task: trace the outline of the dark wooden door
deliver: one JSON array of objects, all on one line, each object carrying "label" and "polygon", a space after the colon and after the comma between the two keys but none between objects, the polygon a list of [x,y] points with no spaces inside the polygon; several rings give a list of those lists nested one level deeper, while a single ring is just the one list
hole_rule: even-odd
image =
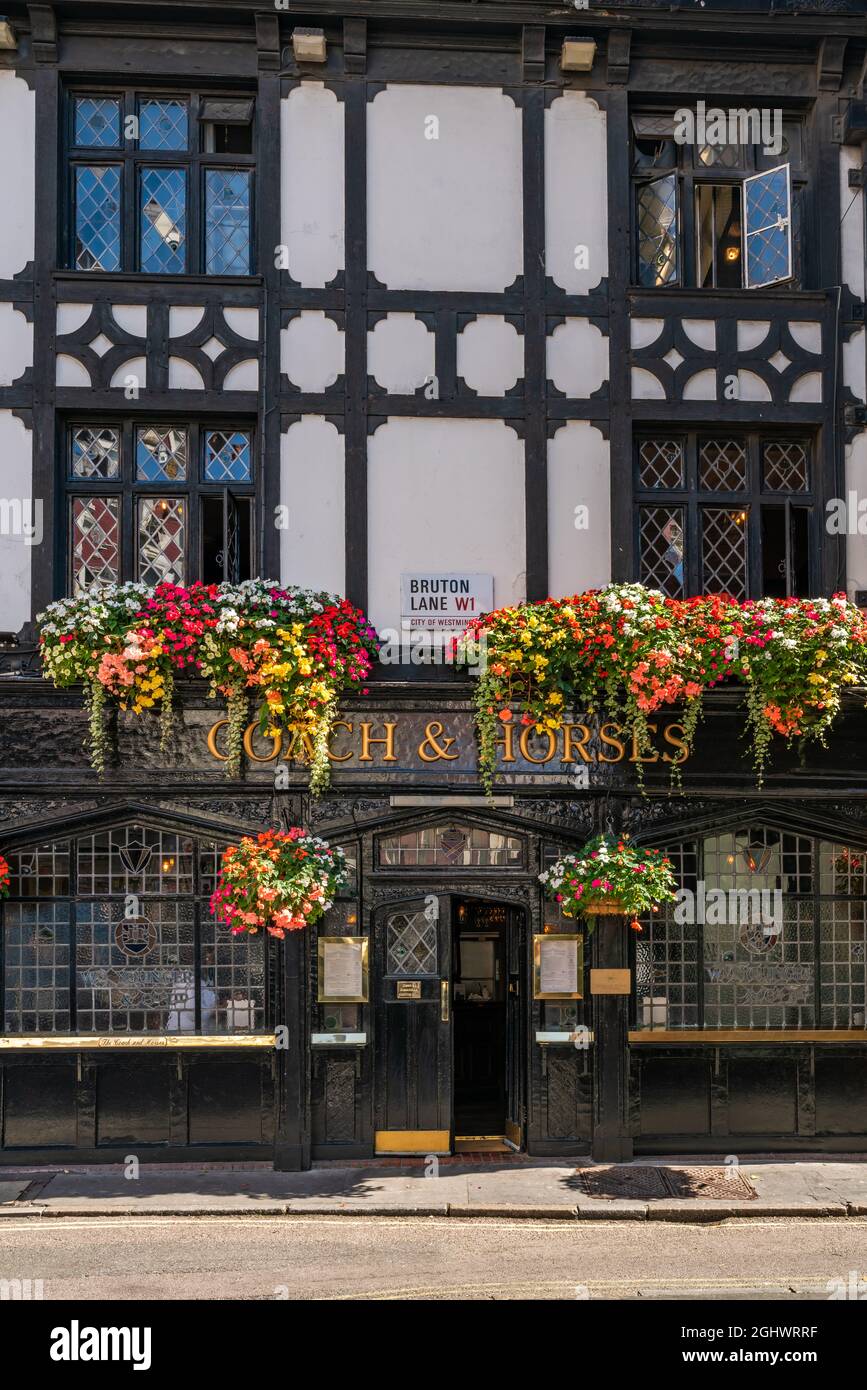
[{"label": "dark wooden door", "polygon": [[529,1002],[527,986],[526,929],[525,914],[520,908],[511,908],[509,914],[506,948],[507,956],[506,1002],[506,1112],[505,1135],[507,1140],[521,1149],[525,1143],[525,1089],[527,1042],[529,1023]]},{"label": "dark wooden door", "polygon": [[449,1152],[453,1136],[452,1101],[451,910],[448,895],[431,893],[378,909],[374,919],[375,1077],[376,1149],[381,1152]]}]

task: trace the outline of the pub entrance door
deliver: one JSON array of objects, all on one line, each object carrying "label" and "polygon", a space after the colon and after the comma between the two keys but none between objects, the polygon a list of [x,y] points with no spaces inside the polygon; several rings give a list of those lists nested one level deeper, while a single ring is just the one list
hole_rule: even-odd
[{"label": "pub entrance door", "polygon": [[375,1061],[375,1144],[377,1152],[444,1152],[501,1143],[521,1148],[524,1128],[524,924],[521,910],[488,900],[432,893],[380,908],[374,923],[375,1000],[377,1005]]}]

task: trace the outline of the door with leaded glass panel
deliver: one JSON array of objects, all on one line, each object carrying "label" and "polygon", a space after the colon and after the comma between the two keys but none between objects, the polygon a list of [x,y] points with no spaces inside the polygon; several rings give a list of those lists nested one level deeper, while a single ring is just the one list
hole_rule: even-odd
[{"label": "door with leaded glass panel", "polygon": [[429,893],[378,909],[374,919],[376,1084],[375,1089],[376,1148],[378,1152],[449,1152],[452,1139],[451,909],[449,895]]}]

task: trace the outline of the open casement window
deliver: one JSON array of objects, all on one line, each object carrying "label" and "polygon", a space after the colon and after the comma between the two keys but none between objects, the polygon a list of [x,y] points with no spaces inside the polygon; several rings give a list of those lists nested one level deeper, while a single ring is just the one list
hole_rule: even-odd
[{"label": "open casement window", "polygon": [[[633,174],[635,189],[636,278],[640,287],[654,288],[686,286],[713,289],[766,288],[795,279],[793,220],[795,207],[791,163],[768,167],[762,147],[743,144],[677,144],[673,117],[666,116],[633,116]],[[800,161],[802,144],[799,124],[787,121],[784,147]]]}]

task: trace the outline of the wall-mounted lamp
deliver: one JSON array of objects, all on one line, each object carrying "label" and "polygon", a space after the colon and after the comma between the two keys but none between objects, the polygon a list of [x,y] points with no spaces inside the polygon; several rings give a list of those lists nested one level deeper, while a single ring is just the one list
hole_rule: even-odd
[{"label": "wall-mounted lamp", "polygon": [[293,52],[296,62],[303,63],[317,62],[325,63],[327,55],[327,47],[324,29],[297,27],[292,31]]},{"label": "wall-mounted lamp", "polygon": [[575,37],[566,37],[562,45],[560,66],[562,71],[588,72],[592,70],[596,53],[596,41],[592,39]]},{"label": "wall-mounted lamp", "polygon": [[11,25],[5,20],[0,20],[0,49],[13,50],[17,48],[17,41]]}]

